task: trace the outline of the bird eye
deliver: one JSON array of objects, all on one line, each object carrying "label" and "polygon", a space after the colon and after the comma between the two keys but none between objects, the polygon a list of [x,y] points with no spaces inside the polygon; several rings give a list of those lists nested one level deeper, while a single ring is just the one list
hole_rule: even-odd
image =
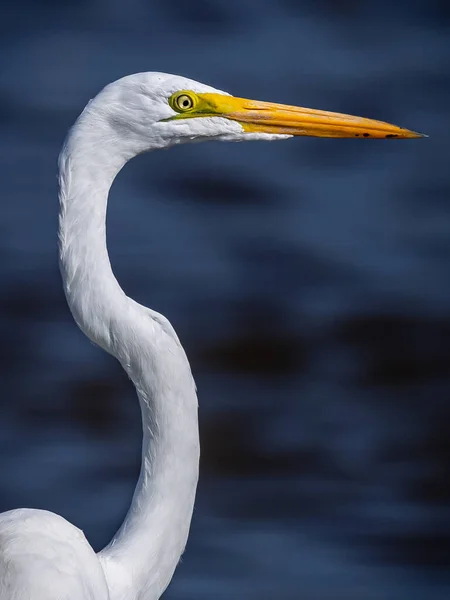
[{"label": "bird eye", "polygon": [[170,105],[175,111],[180,112],[185,112],[191,110],[195,106],[196,102],[196,97],[186,92],[181,92],[173,95],[169,100]]}]

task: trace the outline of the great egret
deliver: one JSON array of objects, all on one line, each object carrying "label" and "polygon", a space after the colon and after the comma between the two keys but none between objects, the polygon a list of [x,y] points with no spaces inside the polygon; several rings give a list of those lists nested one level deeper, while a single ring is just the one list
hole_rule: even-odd
[{"label": "great egret", "polygon": [[68,134],[59,158],[59,247],[61,271],[66,298],[76,323],[89,338],[119,360],[135,386],[141,407],[143,427],[142,462],[138,483],[128,512],[122,525],[108,546],[96,555],[81,531],[56,514],[34,509],[13,510],[0,515],[0,600],[157,600],[167,587],[187,541],[198,478],[199,448],[196,389],[187,358],[174,329],[164,316],[137,303],[125,295],[114,276],[107,252],[105,223],[109,189],[116,175],[128,160],[140,153],[187,142],[213,139],[227,141],[256,140],[277,140],[295,136],[382,138],[415,138],[421,135],[383,122],[341,114],[237,98],[189,79],[161,73],[140,73],[123,78],[107,86],[89,103]]}]

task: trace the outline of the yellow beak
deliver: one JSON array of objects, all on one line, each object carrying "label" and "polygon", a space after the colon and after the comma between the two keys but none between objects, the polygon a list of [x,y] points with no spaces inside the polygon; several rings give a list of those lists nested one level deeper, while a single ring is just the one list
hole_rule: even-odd
[{"label": "yellow beak", "polygon": [[[213,93],[197,94],[201,99],[203,116],[219,116],[239,122],[246,132],[261,132],[275,134],[285,134],[297,136],[329,137],[340,138],[381,138],[396,139],[427,137],[422,134],[384,122],[350,115],[306,108],[273,103],[256,101]],[[191,116],[195,116],[195,110]]]}]

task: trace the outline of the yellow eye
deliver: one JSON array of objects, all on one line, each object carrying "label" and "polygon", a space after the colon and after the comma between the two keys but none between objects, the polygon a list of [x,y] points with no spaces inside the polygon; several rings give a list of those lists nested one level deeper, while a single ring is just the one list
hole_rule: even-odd
[{"label": "yellow eye", "polygon": [[189,92],[180,92],[173,95],[169,100],[170,105],[175,111],[180,112],[186,112],[190,110],[195,106],[197,99],[195,95]]}]

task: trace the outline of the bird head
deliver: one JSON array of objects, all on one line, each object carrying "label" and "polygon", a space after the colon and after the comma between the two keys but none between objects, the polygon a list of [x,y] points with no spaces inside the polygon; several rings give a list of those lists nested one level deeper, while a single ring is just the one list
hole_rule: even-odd
[{"label": "bird head", "polygon": [[131,154],[157,148],[167,147],[178,143],[211,139],[230,141],[240,141],[256,139],[273,140],[297,136],[352,138],[374,138],[395,139],[424,137],[420,134],[385,122],[350,115],[281,104],[251,100],[234,96],[211,87],[183,77],[161,73],[149,72],[127,76],[106,86],[85,110],[90,113],[94,111],[100,114],[119,140],[129,144]]}]

